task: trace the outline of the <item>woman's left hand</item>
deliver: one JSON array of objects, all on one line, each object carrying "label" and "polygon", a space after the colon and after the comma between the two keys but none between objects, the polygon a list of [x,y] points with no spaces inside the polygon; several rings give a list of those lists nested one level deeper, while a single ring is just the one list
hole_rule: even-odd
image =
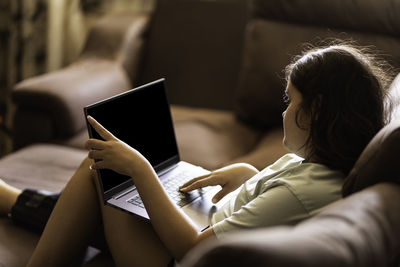
[{"label": "woman's left hand", "polygon": [[106,129],[92,117],[88,116],[88,121],[94,129],[104,140],[90,139],[87,141],[85,146],[89,151],[88,157],[97,161],[90,167],[94,169],[110,169],[121,174],[133,177],[139,175],[139,172],[151,167],[150,163],[147,160],[141,153],[136,150],[117,138]]}]

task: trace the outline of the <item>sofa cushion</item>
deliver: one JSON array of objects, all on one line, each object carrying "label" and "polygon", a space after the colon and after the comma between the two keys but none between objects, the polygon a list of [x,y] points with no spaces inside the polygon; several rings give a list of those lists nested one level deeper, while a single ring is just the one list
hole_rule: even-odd
[{"label": "sofa cushion", "polygon": [[[25,229],[15,224],[9,219],[4,217],[0,217],[0,267],[21,267],[26,265],[33,252],[40,237],[40,235]],[[88,247],[84,261],[86,262],[85,266],[108,267],[114,266],[112,259],[108,253],[100,253],[99,250],[92,247]]]},{"label": "sofa cushion", "polygon": [[[328,38],[351,39],[362,45],[370,46],[396,67],[400,67],[400,42],[398,38],[400,27],[396,14],[400,12],[400,6],[397,2],[392,0],[376,1],[372,0],[364,1],[320,1],[310,0],[305,2],[300,0],[290,1],[274,0],[270,1],[252,0],[253,19],[247,24],[243,61],[238,87],[235,94],[235,110],[239,117],[249,123],[263,127],[281,124],[281,114],[284,108],[282,98],[285,86],[284,71],[285,66],[289,64],[293,57],[299,54],[305,49],[305,44],[326,45],[326,42],[320,41]],[[362,14],[371,14],[366,17]]]},{"label": "sofa cushion", "polygon": [[27,263],[39,239],[39,234],[34,233],[21,228],[13,224],[11,220],[4,217],[0,217],[0,240],[1,238],[0,247],[0,266],[6,266],[15,267],[26,266]]},{"label": "sofa cushion", "polygon": [[50,144],[37,144],[29,146],[11,154],[1,159],[0,166],[1,179],[8,183],[21,189],[30,188],[40,189],[55,192],[60,191],[78,167],[83,159],[87,155],[87,151],[68,147]]},{"label": "sofa cushion", "polygon": [[80,57],[84,59],[91,58],[102,58],[117,62],[119,64],[124,68],[132,84],[136,84],[136,76],[139,72],[141,57],[141,53],[143,52],[149,21],[149,16],[137,13],[123,12],[113,12],[98,20],[90,29],[86,38],[85,46]]},{"label": "sofa cushion", "polygon": [[199,166],[212,170],[223,166],[248,152],[254,147],[261,137],[261,132],[248,127],[236,119],[232,112],[207,109],[183,107],[184,106],[173,106],[171,110],[174,123],[176,136],[181,159]]},{"label": "sofa cushion", "polygon": [[166,77],[168,97],[171,103],[179,105],[186,105],[205,108],[232,109],[233,103],[233,91],[236,87],[240,65],[243,44],[242,40],[247,18],[246,0],[221,0],[215,1],[193,0],[158,0],[152,18],[151,27],[146,45],[147,53],[144,54],[140,78],[140,85],[162,77]]},{"label": "sofa cushion", "polygon": [[374,45],[378,53],[382,53],[384,58],[398,67],[400,62],[400,39],[390,36],[368,33],[349,31],[346,34],[339,29],[328,29],[317,26],[284,23],[276,21],[272,21],[261,19],[254,19],[248,24],[245,41],[245,51],[243,65],[241,72],[239,85],[235,94],[235,111],[240,118],[249,123],[262,127],[270,127],[274,125],[280,125],[282,119],[281,115],[284,109],[284,105],[282,100],[286,83],[284,76],[284,67],[289,64],[293,57],[301,53],[304,48],[306,43],[312,43],[315,45],[326,45],[326,42],[320,41],[329,38],[336,38],[347,39],[351,38],[361,45]]},{"label": "sofa cushion", "polygon": [[395,0],[354,0],[350,1],[346,0],[338,0],[334,1],[308,0],[306,5],[304,0],[254,0],[252,7],[253,16],[275,20],[282,20],[288,22],[297,23],[314,24],[318,21],[318,25],[331,28],[340,28],[359,31],[365,31],[398,36],[400,29],[400,22],[398,18],[400,15],[400,9]]}]

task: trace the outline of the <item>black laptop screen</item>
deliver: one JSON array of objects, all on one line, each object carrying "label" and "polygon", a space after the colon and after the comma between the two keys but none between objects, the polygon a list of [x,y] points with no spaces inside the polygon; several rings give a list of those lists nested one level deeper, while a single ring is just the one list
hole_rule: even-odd
[{"label": "black laptop screen", "polygon": [[[115,136],[140,152],[143,156],[147,158],[152,165],[156,170],[165,163],[176,157],[179,161],[177,146],[168,102],[163,79],[135,89],[92,105],[85,108],[85,114],[91,116],[95,119],[107,129]],[[105,193],[126,181],[132,180],[130,178],[116,173],[110,170],[102,169],[100,173],[103,189]],[[93,138],[102,139],[94,130],[89,124],[89,133]]]}]

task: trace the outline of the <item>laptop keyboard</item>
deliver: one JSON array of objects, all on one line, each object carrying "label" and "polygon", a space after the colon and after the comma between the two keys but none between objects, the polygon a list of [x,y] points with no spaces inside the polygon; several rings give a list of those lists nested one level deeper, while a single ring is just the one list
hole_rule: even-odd
[{"label": "laptop keyboard", "polygon": [[[193,178],[188,172],[182,172],[163,180],[163,184],[164,188],[169,196],[178,206],[182,207],[188,204],[199,197],[203,194],[207,192],[212,187],[203,188],[186,193],[180,192],[178,187],[182,185],[186,182]],[[144,205],[139,195],[137,195],[127,200],[127,202],[140,207],[144,208]]]}]

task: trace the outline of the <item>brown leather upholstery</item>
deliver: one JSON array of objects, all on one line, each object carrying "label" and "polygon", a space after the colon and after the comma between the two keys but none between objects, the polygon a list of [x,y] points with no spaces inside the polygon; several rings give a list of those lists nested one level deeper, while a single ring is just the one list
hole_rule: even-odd
[{"label": "brown leather upholstery", "polygon": [[363,267],[398,266],[400,251],[400,208],[398,204],[400,200],[400,186],[388,183],[375,185],[331,205],[314,217],[294,227],[277,227],[252,231],[229,235],[224,239],[217,242],[210,242],[196,248],[187,255],[182,266],[187,267],[238,266],[272,266],[289,267],[293,266],[316,267],[322,266],[329,267],[347,267],[354,266]]},{"label": "brown leather upholstery", "polygon": [[[249,128],[237,121],[235,117],[231,112],[225,111],[215,111],[208,109],[204,109],[179,106],[173,106],[171,110],[174,122],[179,151],[182,158],[189,162],[195,162],[199,165],[208,167],[223,166],[248,152],[252,148],[257,144],[262,132],[258,130]],[[199,154],[193,154],[194,150]],[[202,155],[201,159],[198,155]],[[210,162],[214,163],[211,166]]]},{"label": "brown leather upholstery", "polygon": [[16,108],[13,125],[14,129],[14,149],[18,149],[30,144],[38,142],[46,142],[70,138],[84,129],[86,124],[83,117],[82,108],[87,105],[129,89],[137,71],[137,65],[140,61],[140,53],[143,47],[143,34],[148,21],[148,17],[127,15],[119,15],[117,16],[110,16],[98,22],[90,32],[84,50],[78,61],[63,69],[36,77],[25,80],[15,86],[12,95]]},{"label": "brown leather upholstery", "polygon": [[263,18],[268,18],[272,20],[283,21],[294,24],[307,24],[327,28],[340,28],[355,31],[362,31],[372,33],[378,33],[386,35],[398,36],[400,29],[400,21],[397,19],[400,15],[400,10],[395,0],[383,0],[379,1],[371,0],[360,0],[348,1],[344,0],[332,1],[327,0],[315,1],[309,1],[306,6],[302,0],[272,0],[268,1],[258,0],[252,1],[252,12],[254,17]]},{"label": "brown leather upholstery", "polygon": [[400,67],[400,41],[398,37],[400,28],[397,18],[400,14],[400,6],[397,1],[389,0],[378,1],[370,0],[345,1],[311,0],[305,2],[301,0],[285,1],[276,0],[268,1],[251,1],[253,17],[247,25],[245,44],[243,68],[235,100],[235,110],[240,117],[247,122],[258,126],[269,127],[280,124],[283,106],[282,99],[283,89],[285,85],[283,69],[294,56],[299,54],[304,48],[304,43],[310,43],[315,45],[324,44],[321,40],[328,38],[334,38],[351,39],[362,45],[372,46],[396,67]]},{"label": "brown leather upholstery", "polygon": [[247,20],[247,1],[241,0],[221,0],[215,1],[193,0],[159,0],[153,16],[147,42],[140,79],[141,84],[163,77],[166,77],[169,100],[172,104],[208,108],[230,110],[233,105],[233,93],[237,86],[238,76],[240,70],[243,42],[243,34]]},{"label": "brown leather upholstery", "polygon": [[134,16],[129,13],[124,13],[113,16],[108,16],[101,19],[97,22],[89,32],[85,46],[82,52],[81,59],[101,58],[114,61],[119,65],[123,67],[131,83],[136,83],[137,74],[139,71],[143,50],[145,43],[145,34],[149,21],[148,16],[136,14]]},{"label": "brown leather upholstery", "polygon": [[[13,93],[13,100],[17,103],[19,107],[14,119],[15,129],[15,144],[16,148],[25,145],[22,140],[29,135],[31,139],[35,137],[39,139],[34,141],[42,141],[48,136],[60,138],[72,136],[82,130],[85,126],[85,124],[82,107],[108,97],[114,94],[120,93],[130,88],[130,83],[120,66],[110,61],[98,59],[90,59],[92,60],[79,61],[68,67],[62,70],[23,81],[16,86]],[[35,119],[36,113],[42,114],[47,123],[38,125]],[[24,129],[31,129],[28,134]]]}]

